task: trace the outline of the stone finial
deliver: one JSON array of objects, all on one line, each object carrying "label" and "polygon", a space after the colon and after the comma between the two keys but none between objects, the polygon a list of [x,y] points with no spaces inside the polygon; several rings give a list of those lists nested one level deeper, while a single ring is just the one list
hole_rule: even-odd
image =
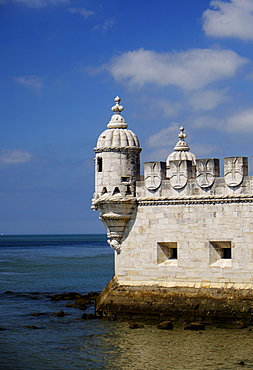
[{"label": "stone finial", "polygon": [[190,149],[190,148],[186,142],[184,140],[187,136],[184,132],[184,127],[181,126],[180,129],[180,133],[178,134],[179,140],[175,146],[174,149],[176,151],[189,151]]},{"label": "stone finial", "polygon": [[111,109],[113,112],[120,114],[124,109],[124,108],[121,104],[120,106],[121,98],[117,96],[114,100],[116,103]]},{"label": "stone finial", "polygon": [[120,106],[121,99],[117,96],[114,100],[116,104],[110,109],[114,112],[114,113],[111,118],[111,119],[107,126],[109,129],[120,128],[127,128],[128,126],[124,119],[121,115],[121,113],[124,109],[124,108],[121,104]]}]

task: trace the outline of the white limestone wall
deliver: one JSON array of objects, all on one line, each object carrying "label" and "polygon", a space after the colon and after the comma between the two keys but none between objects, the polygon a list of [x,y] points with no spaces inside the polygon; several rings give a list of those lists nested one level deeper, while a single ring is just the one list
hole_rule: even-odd
[{"label": "white limestone wall", "polygon": [[[129,223],[125,235],[126,239],[122,242],[121,253],[115,256],[115,273],[121,284],[142,285],[177,286],[214,287],[233,286],[237,288],[243,288],[252,287],[253,281],[253,204],[250,197],[242,201],[214,200],[213,203],[189,202],[183,200],[175,204],[168,204],[140,202],[135,220]],[[176,242],[178,250],[178,259],[168,259],[164,262],[159,264],[157,258],[158,242]],[[213,258],[214,249],[209,241],[229,241],[231,245],[231,259],[218,258],[215,262]],[[217,191],[223,189],[222,185]],[[252,181],[248,181],[249,186]]]},{"label": "white limestone wall", "polygon": [[[130,150],[129,152],[125,151],[108,151],[100,152],[96,154],[95,173],[95,192],[100,196],[105,187],[109,195],[112,195],[116,187],[118,187],[122,195],[126,195],[125,194],[127,190],[127,186],[130,186],[132,194],[135,192],[135,185],[136,177],[138,180],[139,174],[139,153]],[[98,172],[98,158],[102,158],[102,171]]]}]

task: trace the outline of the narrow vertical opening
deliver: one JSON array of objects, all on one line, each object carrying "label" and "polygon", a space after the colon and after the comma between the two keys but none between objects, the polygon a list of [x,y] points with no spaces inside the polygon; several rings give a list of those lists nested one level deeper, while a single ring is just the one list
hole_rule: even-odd
[{"label": "narrow vertical opening", "polygon": [[171,248],[171,259],[177,259],[177,248]]},{"label": "narrow vertical opening", "polygon": [[231,248],[223,248],[222,250],[222,254],[221,258],[226,259],[231,259]]},{"label": "narrow vertical opening", "polygon": [[98,172],[102,172],[102,166],[103,168],[102,163],[102,159],[103,158],[99,157],[97,159],[97,170]]}]

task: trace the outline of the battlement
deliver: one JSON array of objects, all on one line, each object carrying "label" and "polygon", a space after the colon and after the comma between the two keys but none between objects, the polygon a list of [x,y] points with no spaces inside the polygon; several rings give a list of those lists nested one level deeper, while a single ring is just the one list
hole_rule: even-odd
[{"label": "battlement", "polygon": [[196,159],[194,164],[189,160],[173,160],[169,162],[169,166],[164,162],[144,162],[144,176],[142,181],[138,181],[136,191],[137,198],[152,198],[156,199],[183,198],[189,197],[199,199],[206,198],[233,197],[244,196],[248,197],[253,195],[253,177],[248,175],[248,157],[228,157],[224,159],[224,177],[220,177],[220,160],[215,158],[200,159]]}]

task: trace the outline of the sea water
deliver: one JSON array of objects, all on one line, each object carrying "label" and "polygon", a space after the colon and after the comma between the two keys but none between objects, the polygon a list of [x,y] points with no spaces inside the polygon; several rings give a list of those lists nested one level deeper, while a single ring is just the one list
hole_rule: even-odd
[{"label": "sea water", "polygon": [[[40,236],[0,236],[0,245],[0,370],[35,370],[116,369],[120,370],[131,369],[173,369],[177,370],[188,369],[200,370],[205,369],[253,369],[253,329],[223,329],[212,326],[206,326],[206,330],[194,332],[183,330],[180,325],[169,331],[159,330],[154,326],[146,325],[138,329],[130,329],[127,322],[99,320],[80,320],[83,310],[66,306],[66,301],[51,301],[48,296],[56,293],[77,292],[83,294],[102,290],[113,276],[113,251],[109,248],[104,235],[44,235]],[[55,317],[51,314],[63,309],[66,314],[64,317]],[[44,313],[39,316],[33,316],[32,313]],[[93,311],[94,307],[88,307],[88,312]]]}]

